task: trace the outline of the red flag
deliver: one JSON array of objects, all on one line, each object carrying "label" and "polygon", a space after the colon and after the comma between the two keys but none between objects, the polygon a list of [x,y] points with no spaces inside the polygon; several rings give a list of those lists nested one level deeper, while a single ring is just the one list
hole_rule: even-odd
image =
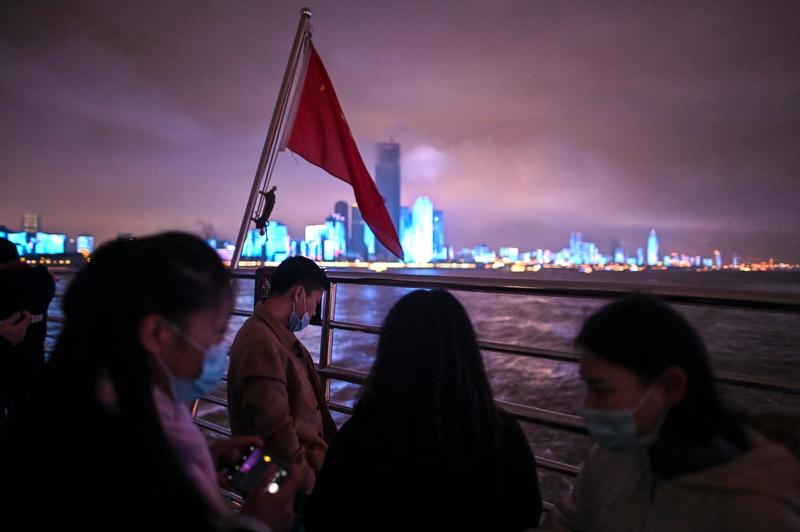
[{"label": "red flag", "polygon": [[313,45],[309,42],[310,54],[299,101],[296,105],[295,117],[287,143],[288,148],[308,161],[351,185],[354,191],[355,199],[364,219],[380,242],[390,251],[402,260],[403,254],[396,230],[386,209],[383,199],[362,160],[327,73]]}]

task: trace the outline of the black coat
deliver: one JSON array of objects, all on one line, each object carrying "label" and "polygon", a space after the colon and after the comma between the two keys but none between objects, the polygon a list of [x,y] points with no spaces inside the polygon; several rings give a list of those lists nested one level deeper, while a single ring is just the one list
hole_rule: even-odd
[{"label": "black coat", "polygon": [[535,460],[519,424],[512,418],[502,414],[503,433],[498,450],[469,467],[447,468],[438,457],[411,454],[400,457],[389,457],[382,441],[358,441],[353,435],[359,420],[354,418],[347,422],[334,439],[328,451],[314,491],[304,507],[304,521],[309,532],[320,530],[480,530],[504,531],[538,527],[541,508],[541,501]]},{"label": "black coat", "polygon": [[16,264],[9,267],[0,267],[0,319],[6,319],[11,315],[19,311],[27,311],[42,319],[29,325],[22,343],[13,347],[6,339],[0,338],[0,404],[5,405],[23,398],[27,393],[33,380],[44,364],[44,345],[47,328],[47,310],[55,292],[55,281],[45,267],[31,267]]}]

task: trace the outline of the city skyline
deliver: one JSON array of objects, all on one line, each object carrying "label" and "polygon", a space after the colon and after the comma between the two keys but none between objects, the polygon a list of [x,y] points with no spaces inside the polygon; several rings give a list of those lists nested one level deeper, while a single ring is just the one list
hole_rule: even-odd
[{"label": "city skyline", "polygon": [[[596,243],[584,239],[581,231],[571,231],[568,245],[560,249],[528,248],[506,245],[495,249],[483,244],[457,250],[445,243],[444,212],[435,209],[430,197],[417,197],[412,208],[401,205],[400,234],[406,256],[404,262],[417,264],[443,262],[493,263],[497,262],[553,265],[557,267],[606,266],[619,265],[632,268],[663,267],[714,269],[746,267],[753,264],[761,265],[758,269],[796,268],[800,265],[770,258],[746,257],[734,252],[724,262],[720,250],[716,249],[709,255],[695,255],[679,250],[662,247],[655,229],[651,229],[643,246],[625,246],[619,238],[614,238],[607,254]],[[278,220],[271,220],[263,234],[257,229],[249,230],[244,243],[242,257],[245,263],[254,261],[279,262],[286,257],[299,254],[322,262],[383,262],[374,236],[361,218],[355,203],[350,210],[345,202],[337,201],[332,212],[322,224],[306,225],[303,239],[294,238],[289,234],[287,226]],[[25,213],[22,217],[22,227],[18,232],[0,223],[0,237],[6,237],[18,245],[21,255],[56,255],[75,253],[88,257],[95,248],[94,235],[83,234],[70,238],[69,234],[44,232],[40,226],[41,218],[38,213]],[[234,248],[232,241],[215,234],[200,235],[228,261]],[[421,232],[430,233],[427,238],[419,238]],[[117,237],[133,237],[128,232]],[[352,226],[346,222],[352,217]]]},{"label": "city skyline", "polygon": [[[596,5],[458,3],[342,3],[313,7],[314,40],[326,64],[368,169],[377,168],[376,144],[392,138],[403,145],[401,206],[426,194],[446,216],[449,243],[456,249],[476,245],[557,248],[575,227],[605,250],[613,238],[632,243],[655,226],[662,240],[691,255],[706,255],[717,247],[727,254],[800,262],[800,187],[797,145],[800,129],[797,14],[789,5],[771,4],[756,9],[746,2],[629,5],[622,9]],[[96,235],[98,243],[121,232],[143,234],[171,228],[234,235],[244,207],[301,4],[242,1],[233,8],[213,2],[125,5],[92,1],[76,5],[44,5],[10,1],[0,6],[0,63],[8,74],[0,82],[4,140],[0,145],[0,221],[15,225],[22,212],[39,212],[45,229]],[[299,234],[336,200],[353,201],[347,186],[285,152],[279,157],[273,182],[279,189],[274,218],[284,220],[290,233]]]}]

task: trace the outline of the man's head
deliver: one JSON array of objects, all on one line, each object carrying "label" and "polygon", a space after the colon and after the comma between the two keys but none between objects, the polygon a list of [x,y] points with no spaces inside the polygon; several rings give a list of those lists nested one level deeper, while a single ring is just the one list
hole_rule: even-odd
[{"label": "man's head", "polygon": [[286,259],[277,267],[270,279],[270,290],[268,299],[273,305],[278,303],[281,308],[280,314],[284,314],[284,308],[288,319],[290,312],[296,313],[298,317],[302,317],[304,313],[308,312],[309,316],[313,315],[322,293],[331,285],[325,273],[313,260],[300,256],[294,256]]},{"label": "man's head", "polygon": [[7,239],[0,237],[0,264],[15,262],[19,262],[19,255],[18,250],[16,245]]}]

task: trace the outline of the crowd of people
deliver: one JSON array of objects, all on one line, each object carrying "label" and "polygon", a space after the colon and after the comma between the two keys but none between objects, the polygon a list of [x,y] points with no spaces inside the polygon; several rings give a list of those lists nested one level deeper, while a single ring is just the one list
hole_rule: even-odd
[{"label": "crowd of people", "polygon": [[[381,326],[375,361],[348,420],[337,430],[309,352],[295,334],[308,325],[329,282],[324,271],[309,259],[294,256],[281,263],[270,276],[269,289],[236,335],[228,353],[223,341],[235,296],[231,274],[204,241],[180,232],[104,244],[73,280],[62,299],[64,325],[47,364],[36,351],[23,378],[5,373],[2,478],[6,519],[18,519],[28,528],[240,530],[533,530],[800,530],[800,462],[786,447],[763,436],[725,404],[714,380],[702,338],[679,312],[652,296],[630,293],[590,315],[574,342],[586,391],[582,413],[593,446],[570,492],[544,514],[534,455],[517,420],[496,406],[474,330],[464,306],[446,290],[417,290],[397,300]],[[259,486],[247,494],[240,508],[233,508],[219,489],[234,490],[225,474],[250,446],[264,447],[291,471],[277,490],[273,463]],[[208,444],[186,406],[219,384],[225,370],[231,435]],[[43,337],[32,335],[32,316],[47,310],[4,301],[0,331],[3,367],[21,367],[12,350],[28,341],[41,345]]]}]

